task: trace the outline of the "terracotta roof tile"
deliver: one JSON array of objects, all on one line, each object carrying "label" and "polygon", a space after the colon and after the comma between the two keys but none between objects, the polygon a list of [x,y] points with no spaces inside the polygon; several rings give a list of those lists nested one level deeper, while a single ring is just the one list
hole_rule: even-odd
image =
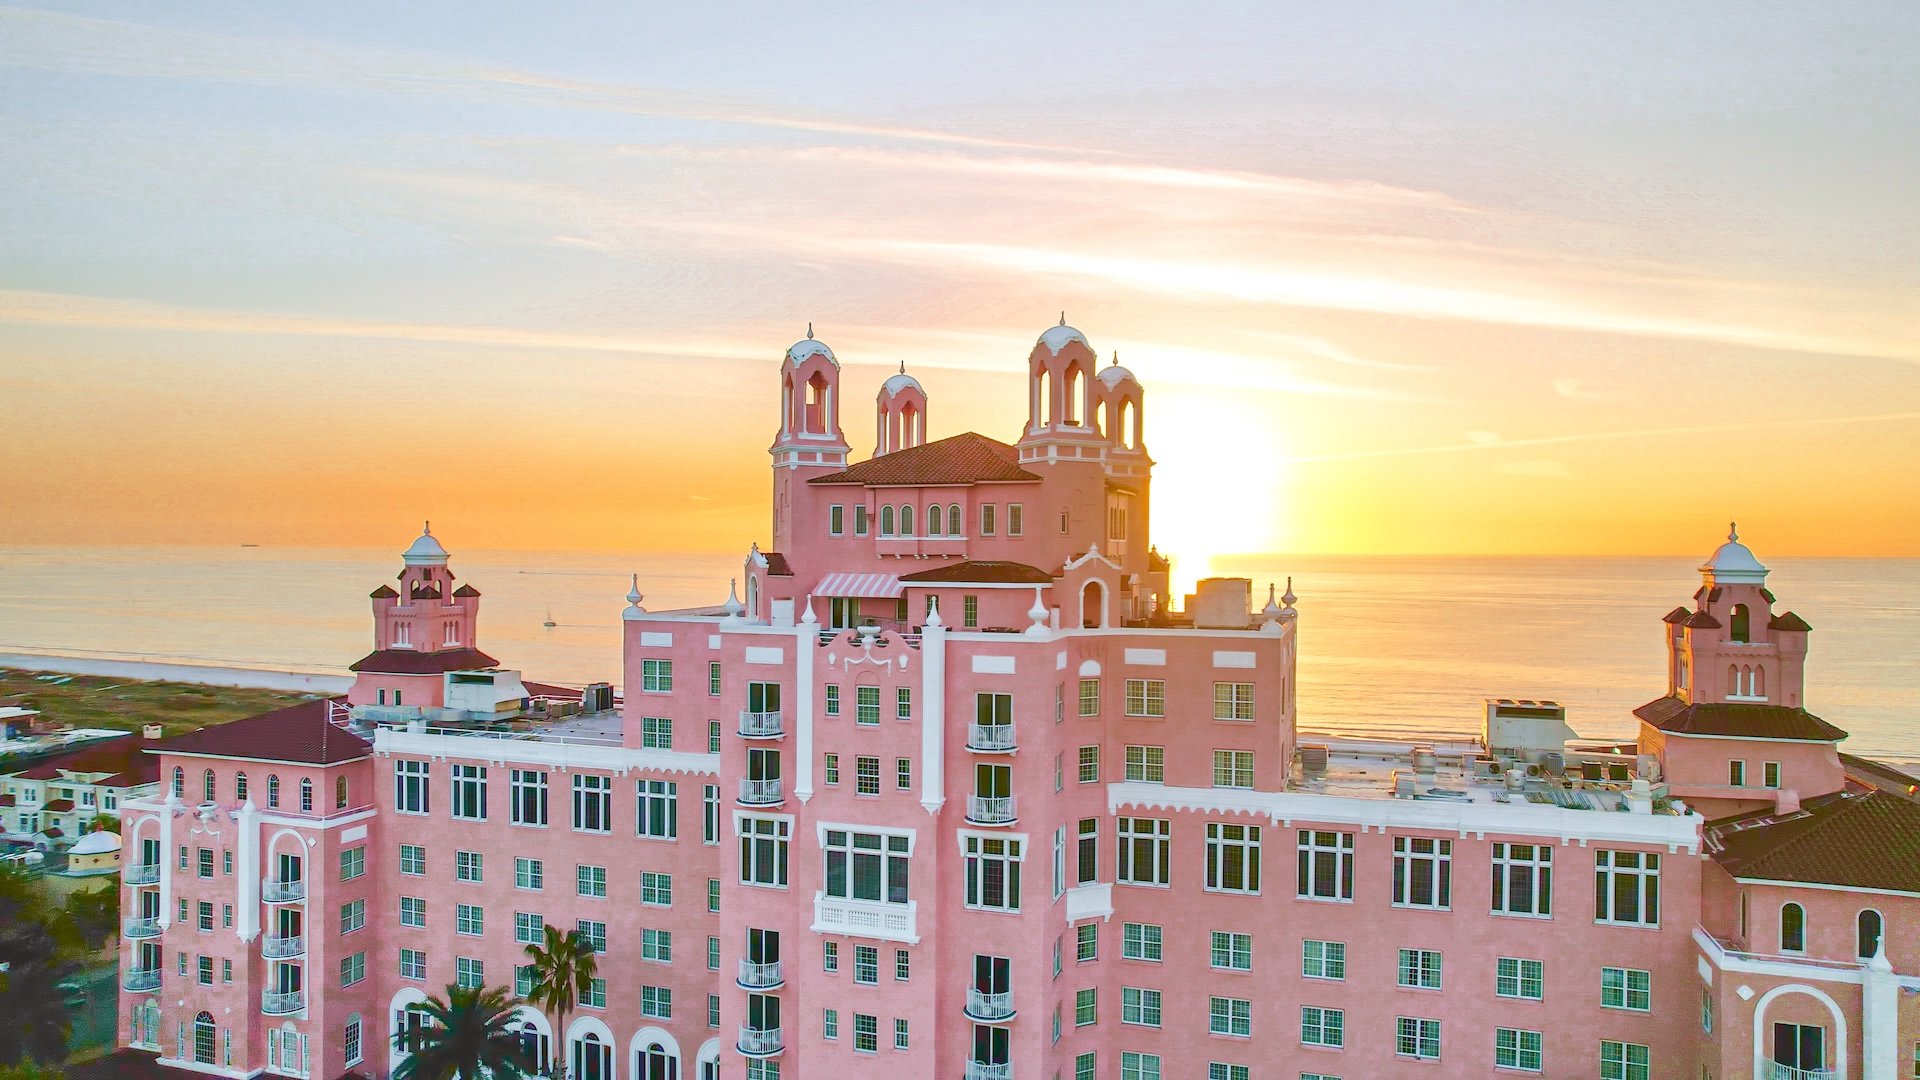
[{"label": "terracotta roof tile", "polygon": [[1703,610],[1694,612],[1685,619],[1682,624],[1689,628],[1706,629],[1719,628],[1722,623]]},{"label": "terracotta roof tile", "polygon": [[869,459],[839,471],[810,479],[810,484],[856,484],[879,486],[963,485],[989,481],[1037,482],[1040,477],[1018,466],[1018,449],[976,433],[969,432]]},{"label": "terracotta roof tile", "polygon": [[138,778],[134,784],[152,783],[158,779],[158,764],[142,752],[158,744],[130,735],[100,741],[40,760],[18,774],[22,779],[57,780],[61,771],[89,774],[103,773],[130,774]]},{"label": "terracotta roof tile", "polygon": [[478,597],[482,594],[478,590],[469,584],[463,584],[453,592],[453,596],[457,598],[467,598]]},{"label": "terracotta roof tile", "polygon": [[1691,614],[1690,610],[1683,607],[1677,607],[1663,617],[1663,621],[1669,624],[1676,624],[1685,622]]},{"label": "terracotta roof tile", "polygon": [[1709,852],[1734,877],[1920,893],[1920,803],[1888,792],[1875,790],[1866,792],[1840,792],[1805,800],[1798,811],[1782,814],[1772,809],[1710,822],[1707,828]]},{"label": "terracotta roof tile", "polygon": [[383,584],[369,594],[370,598],[380,599],[397,598],[399,593],[390,586]]},{"label": "terracotta roof tile", "polygon": [[766,562],[769,576],[794,577],[789,561],[785,555],[779,552],[762,552],[763,556]]},{"label": "terracotta roof tile", "polygon": [[1789,611],[1773,616],[1769,623],[1769,628],[1775,630],[1804,632],[1812,629],[1808,623],[1794,612]]},{"label": "terracotta roof tile", "polygon": [[1668,695],[1633,710],[1636,716],[1661,730],[1680,735],[1701,735],[1815,741],[1837,741],[1847,737],[1847,733],[1803,708],[1757,703],[1709,702],[1692,704]]},{"label": "terracotta roof tile", "polygon": [[1052,584],[1053,576],[1038,568],[1020,562],[970,560],[900,576],[901,582],[912,584],[960,583],[980,584]]},{"label": "terracotta roof tile", "polygon": [[0,807],[11,807],[16,805],[16,796],[12,794],[0,794]]},{"label": "terracotta roof tile", "polygon": [[51,813],[64,813],[71,812],[76,805],[73,799],[56,799],[44,804],[44,811]]},{"label": "terracotta roof tile", "polygon": [[461,648],[434,652],[425,652],[409,649],[393,649],[377,650],[351,665],[349,669],[356,672],[364,671],[383,674],[401,674],[405,675],[440,674],[449,671],[498,667],[498,661],[478,649]]},{"label": "terracotta roof tile", "polygon": [[346,699],[317,699],[226,724],[212,726],[163,741],[153,752],[239,757],[288,762],[328,765],[360,758],[371,753],[372,744],[332,723],[332,702]]}]

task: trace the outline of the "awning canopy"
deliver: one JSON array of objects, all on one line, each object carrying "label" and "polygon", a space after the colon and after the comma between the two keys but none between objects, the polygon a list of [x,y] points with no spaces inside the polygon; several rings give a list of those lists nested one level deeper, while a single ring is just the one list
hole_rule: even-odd
[{"label": "awning canopy", "polygon": [[876,573],[829,573],[824,576],[814,591],[817,596],[887,599],[893,599],[902,596],[904,590],[899,576]]}]

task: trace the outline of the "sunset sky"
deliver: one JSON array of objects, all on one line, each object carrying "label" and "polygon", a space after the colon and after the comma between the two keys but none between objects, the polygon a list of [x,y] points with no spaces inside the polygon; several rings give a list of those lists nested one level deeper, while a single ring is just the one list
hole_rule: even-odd
[{"label": "sunset sky", "polygon": [[1765,554],[1920,555],[1920,7],[1864,4],[655,4],[112,4],[0,10],[0,398],[8,421],[0,477],[8,543],[394,545],[428,516],[463,546],[735,551],[765,539],[778,358],[810,322],[843,360],[844,424],[860,455],[870,452],[872,392],[901,361],[928,386],[932,432],[1018,437],[1027,350],[1060,313],[1143,379],[1159,546],[1192,561],[1227,552],[1706,553],[1732,517]]}]

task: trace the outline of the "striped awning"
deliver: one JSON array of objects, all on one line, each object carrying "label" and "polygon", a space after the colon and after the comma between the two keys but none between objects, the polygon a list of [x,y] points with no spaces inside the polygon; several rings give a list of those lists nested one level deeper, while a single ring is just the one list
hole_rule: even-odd
[{"label": "striped awning", "polygon": [[814,591],[818,596],[889,599],[901,597],[904,590],[899,576],[877,573],[830,573],[825,575]]}]

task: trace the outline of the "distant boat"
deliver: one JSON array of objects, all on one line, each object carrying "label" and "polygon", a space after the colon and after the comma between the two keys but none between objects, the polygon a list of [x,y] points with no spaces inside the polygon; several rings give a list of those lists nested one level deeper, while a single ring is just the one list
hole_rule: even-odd
[{"label": "distant boat", "polygon": [[243,543],[238,546],[245,548],[256,548],[260,546],[258,543]]},{"label": "distant boat", "polygon": [[542,625],[547,628],[552,628],[558,626],[552,617],[551,607],[549,606],[546,618]]}]

